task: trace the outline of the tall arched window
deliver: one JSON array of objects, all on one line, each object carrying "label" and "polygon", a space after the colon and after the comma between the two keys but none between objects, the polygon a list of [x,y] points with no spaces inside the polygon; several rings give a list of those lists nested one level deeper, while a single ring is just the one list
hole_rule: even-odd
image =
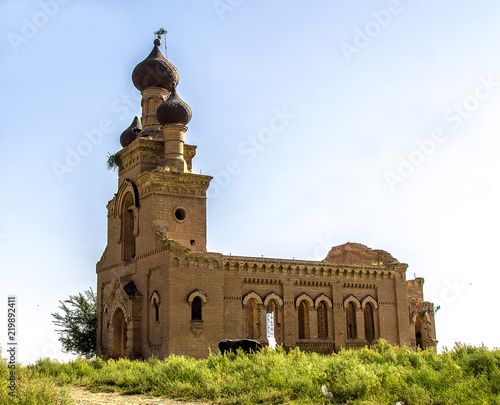
[{"label": "tall arched window", "polygon": [[423,341],[422,337],[423,321],[422,317],[418,314],[415,321],[415,330],[416,344],[418,348],[423,349],[424,349]]},{"label": "tall arched window", "polygon": [[[278,342],[278,330],[277,326],[278,320],[278,306],[277,302],[273,299],[271,299],[268,304],[267,307],[266,312],[267,314],[272,313],[273,315],[273,324],[271,325],[267,325],[266,323],[266,327],[268,330],[271,326],[273,331],[273,332],[276,342]],[[267,316],[266,319],[267,321]]]},{"label": "tall arched window", "polygon": [[318,334],[318,338],[323,339],[327,339],[328,337],[328,322],[327,307],[325,302],[321,301],[318,306],[317,311],[317,316]]},{"label": "tall arched window", "polygon": [[154,321],[157,325],[158,324],[160,319],[160,313],[159,309],[160,305],[160,297],[159,292],[155,290],[152,294],[150,300],[150,302],[153,308]]},{"label": "tall arched window", "polygon": [[200,297],[196,296],[193,300],[191,306],[191,320],[194,321],[202,321],[202,301]]},{"label": "tall arched window", "polygon": [[246,328],[247,338],[253,339],[257,339],[259,334],[258,331],[258,317],[257,304],[256,300],[252,298],[253,299],[249,299],[246,305]]},{"label": "tall arched window", "polygon": [[123,260],[126,261],[132,260],[135,256],[136,252],[134,230],[134,213],[132,207],[134,206],[134,202],[133,197],[131,193],[127,193],[124,198],[121,211],[122,231],[122,244]]},{"label": "tall arched window", "polygon": [[298,323],[299,335],[299,339],[308,339],[309,337],[309,329],[308,304],[306,300],[302,300],[300,303],[298,310]]},{"label": "tall arched window", "polygon": [[347,306],[346,312],[346,316],[347,336],[346,334],[347,339],[356,339],[357,335],[356,314],[356,310],[355,306],[353,302],[349,302]]},{"label": "tall arched window", "polygon": [[369,344],[370,343],[375,339],[374,313],[372,303],[367,303],[364,310],[364,320],[365,334],[365,338]]}]

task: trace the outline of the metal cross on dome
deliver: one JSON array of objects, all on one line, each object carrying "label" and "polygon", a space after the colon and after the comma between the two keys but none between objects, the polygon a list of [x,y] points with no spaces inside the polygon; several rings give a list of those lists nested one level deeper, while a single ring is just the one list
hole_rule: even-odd
[{"label": "metal cross on dome", "polygon": [[165,52],[165,57],[167,57],[167,50],[166,39],[166,35],[168,31],[163,28],[158,29],[160,30],[154,32],[155,37],[161,40],[161,36],[163,35],[164,36]]}]

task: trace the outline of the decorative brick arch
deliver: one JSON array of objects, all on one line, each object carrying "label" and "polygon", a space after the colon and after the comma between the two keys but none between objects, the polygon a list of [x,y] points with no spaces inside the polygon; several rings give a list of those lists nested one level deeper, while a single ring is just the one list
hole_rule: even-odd
[{"label": "decorative brick arch", "polygon": [[125,179],[120,186],[116,195],[115,202],[115,206],[114,213],[115,217],[121,216],[121,209],[125,196],[130,192],[133,198],[134,206],[139,209],[139,195],[137,187],[134,182],[129,179]]},{"label": "decorative brick arch", "polygon": [[128,324],[128,323],[131,319],[131,317],[129,316],[125,307],[121,302],[116,302],[112,307],[111,311],[108,311],[108,316],[110,320],[112,320],[115,314],[118,309],[121,309],[124,315],[125,323]]},{"label": "decorative brick arch", "polygon": [[271,300],[275,300],[278,304],[279,306],[283,306],[283,302],[282,298],[278,295],[276,293],[272,292],[273,293],[268,294],[265,299],[263,303],[266,308]]},{"label": "decorative brick arch", "polygon": [[314,307],[317,308],[321,301],[323,301],[326,303],[327,307],[332,308],[333,306],[333,304],[330,298],[324,294],[322,293],[315,299],[314,303]]},{"label": "decorative brick arch", "polygon": [[364,298],[361,304],[361,309],[363,309],[364,310],[367,303],[371,303],[375,309],[378,309],[379,307],[378,302],[370,295],[368,295],[368,296]]},{"label": "decorative brick arch", "polygon": [[430,315],[428,311],[419,311],[421,312],[415,311],[413,314],[411,321],[412,325],[413,323],[414,325],[418,315],[419,316],[420,314],[420,317],[431,323],[431,319]]},{"label": "decorative brick arch", "polygon": [[207,294],[202,291],[198,289],[196,289],[189,294],[187,298],[187,302],[191,305],[196,297],[199,297],[201,300],[203,305],[207,303]]},{"label": "decorative brick arch", "polygon": [[160,305],[161,301],[160,300],[160,296],[158,292],[158,291],[155,290],[151,295],[150,300],[150,302],[153,306],[156,301],[157,305]]},{"label": "decorative brick arch", "polygon": [[246,306],[246,305],[250,299],[254,299],[257,303],[258,304],[263,304],[263,301],[261,297],[254,291],[252,291],[244,296],[242,304],[244,305],[242,306]]},{"label": "decorative brick arch", "polygon": [[313,308],[314,306],[314,302],[311,297],[307,294],[306,293],[302,293],[296,298],[295,303],[296,308],[298,309],[300,305],[300,302],[304,300],[309,304],[309,308]]},{"label": "decorative brick arch", "polygon": [[356,307],[357,311],[358,310],[361,308],[361,304],[357,298],[353,295],[352,294],[350,295],[344,299],[343,305],[345,310],[350,302],[354,302],[353,303]]}]

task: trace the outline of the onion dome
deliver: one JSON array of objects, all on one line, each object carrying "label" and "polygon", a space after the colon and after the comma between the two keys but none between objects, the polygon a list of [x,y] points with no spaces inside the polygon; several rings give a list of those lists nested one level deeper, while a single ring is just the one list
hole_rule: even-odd
[{"label": "onion dome", "polygon": [[121,134],[120,138],[120,142],[123,148],[124,147],[125,147],[132,143],[139,135],[142,129],[142,126],[140,121],[138,117],[136,116],[133,121],[131,125]]},{"label": "onion dome", "polygon": [[173,84],[173,88],[167,100],[162,103],[157,109],[156,113],[156,117],[158,121],[161,125],[174,124],[180,124],[185,125],[191,120],[192,114],[191,109],[188,104],[183,101],[176,93],[175,84]]},{"label": "onion dome", "polygon": [[164,57],[159,48],[161,42],[158,38],[154,40],[154,47],[149,56],[135,67],[132,74],[132,80],[135,87],[140,91],[153,87],[159,87],[171,91],[172,89],[172,83],[179,83],[179,74],[175,66]]}]

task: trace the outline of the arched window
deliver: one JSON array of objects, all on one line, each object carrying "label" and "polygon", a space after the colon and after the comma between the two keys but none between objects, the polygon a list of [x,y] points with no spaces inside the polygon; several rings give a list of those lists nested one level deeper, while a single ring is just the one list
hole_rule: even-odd
[{"label": "arched window", "polygon": [[202,301],[200,297],[196,295],[193,300],[191,306],[191,320],[194,321],[202,321]]},{"label": "arched window", "polygon": [[318,306],[317,311],[317,316],[318,334],[318,338],[323,339],[327,339],[328,337],[328,322],[327,307],[325,302],[321,301]]},{"label": "arched window", "polygon": [[246,330],[247,338],[254,339],[258,339],[258,318],[257,303],[255,299],[252,298],[247,301],[246,307]]},{"label": "arched window", "polygon": [[423,324],[423,320],[422,315],[418,314],[415,321],[415,330],[416,344],[418,348],[423,349],[424,349],[423,341],[422,336]]},{"label": "arched window", "polygon": [[347,306],[346,312],[346,316],[347,336],[346,334],[347,339],[356,339],[357,335],[356,318],[356,310],[355,305],[353,302],[349,302]]},{"label": "arched window", "polygon": [[298,323],[299,335],[299,339],[308,339],[309,337],[309,329],[308,304],[306,300],[302,300],[300,303],[298,310]]},{"label": "arched window", "polygon": [[[269,331],[272,329],[272,333],[277,343],[278,341],[278,330],[277,326],[278,320],[278,306],[277,302],[273,299],[270,299],[268,304],[267,306],[266,313],[268,314],[273,313],[272,317],[273,321],[271,325],[266,325],[267,330],[269,335]],[[266,318],[266,323],[267,321],[267,316]]]},{"label": "arched window", "polygon": [[375,338],[374,314],[372,303],[368,303],[365,305],[364,314],[365,339],[366,339],[368,343],[371,343]]},{"label": "arched window", "polygon": [[134,231],[134,213],[133,209],[134,203],[133,197],[131,193],[127,193],[123,201],[121,211],[122,239],[122,256],[124,261],[132,260],[135,256],[136,252],[135,240]]},{"label": "arched window", "polygon": [[159,323],[160,313],[159,309],[160,303],[160,296],[158,292],[159,291],[154,291],[151,296],[150,301],[150,302],[153,307],[154,320],[156,324]]}]

